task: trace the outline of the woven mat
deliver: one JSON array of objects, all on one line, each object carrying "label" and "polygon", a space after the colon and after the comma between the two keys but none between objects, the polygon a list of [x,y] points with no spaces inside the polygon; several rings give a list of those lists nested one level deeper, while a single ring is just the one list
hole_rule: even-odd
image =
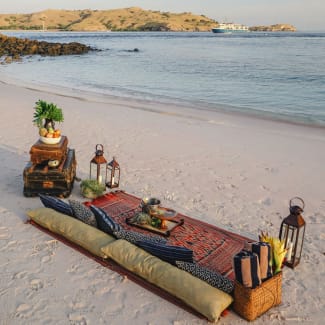
[{"label": "woven mat", "polygon": [[[232,266],[233,255],[239,252],[244,246],[245,241],[251,241],[251,239],[244,237],[198,220],[178,213],[175,219],[179,220],[184,219],[184,223],[173,229],[169,237],[166,237],[168,245],[174,245],[183,246],[193,250],[195,262],[207,268],[218,272],[234,281],[234,272]],[[107,194],[88,203],[101,208],[105,211],[117,222],[125,229],[158,236],[150,231],[129,225],[125,222],[126,218],[133,216],[139,210],[139,206],[141,199],[127,193],[120,191],[116,191]]]}]

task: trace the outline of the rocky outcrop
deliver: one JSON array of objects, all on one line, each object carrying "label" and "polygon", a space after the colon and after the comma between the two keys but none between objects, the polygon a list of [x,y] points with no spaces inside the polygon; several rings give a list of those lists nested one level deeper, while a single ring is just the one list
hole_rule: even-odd
[{"label": "rocky outcrop", "polygon": [[276,25],[264,26],[253,26],[248,29],[251,31],[259,31],[276,32],[280,32],[278,31],[287,32],[295,32],[298,30],[293,25],[287,24],[274,24]]},{"label": "rocky outcrop", "polygon": [[81,43],[74,42],[68,43],[53,43],[49,42],[25,39],[18,38],[14,37],[10,37],[0,34],[0,57],[4,57],[3,62],[8,63],[15,61],[20,60],[22,56],[30,55],[53,56],[65,55],[80,54],[86,53],[93,49]]}]

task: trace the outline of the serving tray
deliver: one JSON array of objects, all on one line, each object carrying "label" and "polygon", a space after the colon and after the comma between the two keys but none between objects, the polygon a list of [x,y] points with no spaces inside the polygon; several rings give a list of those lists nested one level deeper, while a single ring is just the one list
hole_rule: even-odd
[{"label": "serving tray", "polygon": [[[140,224],[131,221],[133,217],[133,216],[126,218],[126,223],[130,225],[150,231],[158,234],[166,236],[170,236],[171,231],[184,223],[184,219],[182,219],[176,220],[173,215],[172,217],[170,212],[169,212],[170,215],[166,214],[167,215],[165,218],[162,216],[159,218],[164,220],[165,227],[164,228],[160,228],[154,227],[148,224]],[[175,217],[177,214],[176,212]]]}]

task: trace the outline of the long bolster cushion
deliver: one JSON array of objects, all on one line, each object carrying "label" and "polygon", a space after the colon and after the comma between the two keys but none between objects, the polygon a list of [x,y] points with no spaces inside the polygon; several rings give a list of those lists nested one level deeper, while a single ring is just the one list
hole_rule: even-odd
[{"label": "long bolster cushion", "polygon": [[228,294],[218,289],[211,286],[205,282],[193,276],[187,272],[179,269],[172,265],[159,259],[133,244],[123,239],[119,239],[101,248],[103,253],[125,268],[163,289],[180,299],[211,321],[215,321],[219,319],[220,315],[233,301],[232,297]]},{"label": "long bolster cushion", "polygon": [[49,208],[39,208],[37,209],[28,211],[27,214],[33,221],[45,228],[55,233],[63,236],[72,242],[84,248],[97,256],[105,258],[107,257],[101,248],[116,240],[115,238],[103,232],[92,226],[86,224],[70,216],[58,212]]}]

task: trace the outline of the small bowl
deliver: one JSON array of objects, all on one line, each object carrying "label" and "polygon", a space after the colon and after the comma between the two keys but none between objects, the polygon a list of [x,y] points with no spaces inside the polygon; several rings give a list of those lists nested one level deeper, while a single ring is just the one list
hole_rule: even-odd
[{"label": "small bowl", "polygon": [[49,138],[41,136],[40,137],[40,141],[46,144],[58,144],[61,140],[61,136],[57,138]]},{"label": "small bowl", "polygon": [[154,207],[158,207],[160,205],[161,201],[159,199],[155,198],[151,198],[147,201],[147,205]]},{"label": "small bowl", "polygon": [[48,166],[51,168],[55,168],[59,166],[60,162],[59,160],[49,160],[48,162]]},{"label": "small bowl", "polygon": [[149,213],[155,213],[158,209],[160,206],[161,201],[159,199],[155,198],[150,198],[148,199],[144,199],[143,202],[144,203],[142,207],[143,212]]}]

